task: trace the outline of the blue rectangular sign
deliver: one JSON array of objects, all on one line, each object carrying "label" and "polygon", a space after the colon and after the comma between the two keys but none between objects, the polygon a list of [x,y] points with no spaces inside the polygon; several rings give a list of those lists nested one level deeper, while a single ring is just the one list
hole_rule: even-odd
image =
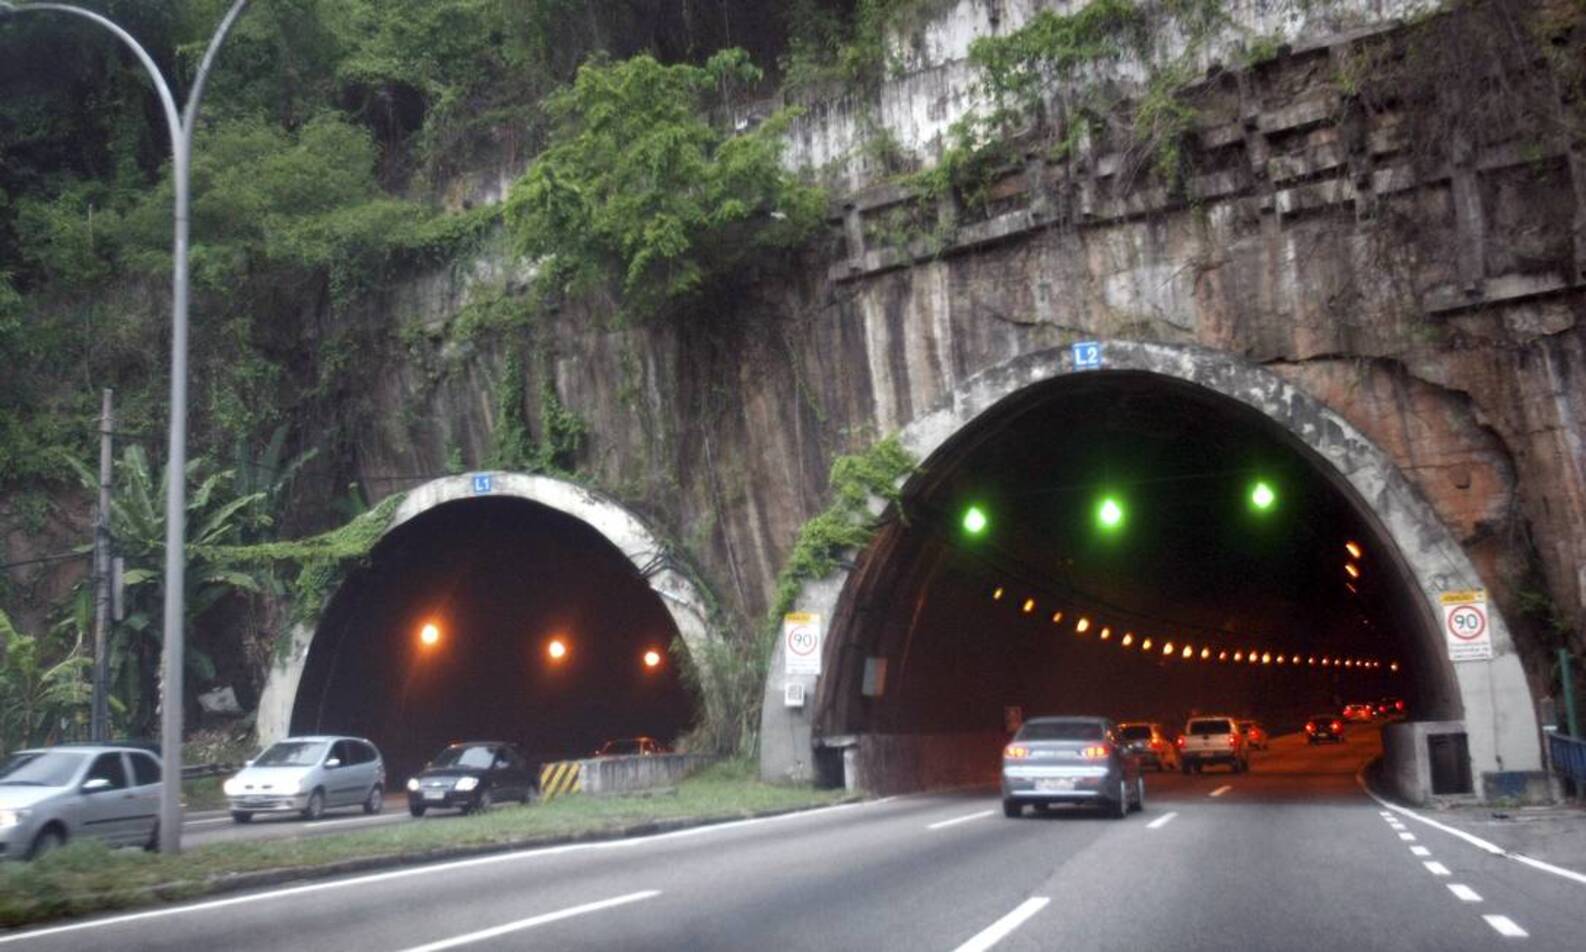
[{"label": "blue rectangular sign", "polygon": [[1100,342],[1092,341],[1077,342],[1072,345],[1073,362],[1075,370],[1088,369],[1096,369],[1102,367],[1102,346]]},{"label": "blue rectangular sign", "polygon": [[492,492],[492,475],[487,473],[472,475],[472,485],[474,494],[488,494]]}]

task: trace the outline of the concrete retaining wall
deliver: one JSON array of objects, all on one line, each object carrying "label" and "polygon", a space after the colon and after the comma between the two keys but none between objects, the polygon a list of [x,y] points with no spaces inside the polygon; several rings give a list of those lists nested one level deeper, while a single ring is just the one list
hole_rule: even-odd
[{"label": "concrete retaining wall", "polygon": [[661,754],[607,757],[581,761],[581,791],[588,794],[618,794],[647,789],[672,786],[688,774],[712,761],[715,758],[699,754]]},{"label": "concrete retaining wall", "polygon": [[854,764],[857,787],[869,793],[887,795],[928,789],[997,783],[999,775],[1002,751],[1008,736],[1000,732],[976,733],[889,735],[860,734]]}]

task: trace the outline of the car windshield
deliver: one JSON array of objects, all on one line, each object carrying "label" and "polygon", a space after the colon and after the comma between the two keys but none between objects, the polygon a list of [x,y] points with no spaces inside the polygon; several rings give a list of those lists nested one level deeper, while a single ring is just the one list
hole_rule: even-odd
[{"label": "car windshield", "polygon": [[38,786],[57,787],[67,786],[83,762],[85,754],[54,751],[16,753],[0,765],[0,785]]},{"label": "car windshield", "polygon": [[1213,735],[1230,733],[1228,720],[1223,719],[1192,720],[1188,726],[1187,732],[1193,734]]},{"label": "car windshield", "polygon": [[482,746],[452,746],[442,751],[431,763],[431,767],[460,767],[486,769],[492,766],[495,756],[493,748]]},{"label": "car windshield", "polygon": [[623,739],[608,741],[603,747],[600,753],[610,755],[633,754],[640,752],[641,747],[639,739]]},{"label": "car windshield", "polygon": [[1133,740],[1150,739],[1152,732],[1150,725],[1129,725],[1121,728],[1121,734],[1126,739]]},{"label": "car windshield", "polygon": [[1016,736],[1022,740],[1101,740],[1105,734],[1101,723],[1092,721],[1040,721],[1025,724]]},{"label": "car windshield", "polygon": [[319,763],[328,746],[327,742],[283,741],[273,745],[258,756],[253,762],[252,766],[275,767],[285,766],[290,767],[312,766]]}]

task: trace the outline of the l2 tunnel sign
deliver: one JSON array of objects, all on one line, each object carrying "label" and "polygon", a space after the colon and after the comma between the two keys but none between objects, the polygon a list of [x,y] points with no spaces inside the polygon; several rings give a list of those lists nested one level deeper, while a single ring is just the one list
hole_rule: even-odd
[{"label": "l2 tunnel sign", "polygon": [[1447,592],[1440,596],[1443,612],[1444,632],[1450,661],[1490,660],[1493,656],[1486,590]]}]

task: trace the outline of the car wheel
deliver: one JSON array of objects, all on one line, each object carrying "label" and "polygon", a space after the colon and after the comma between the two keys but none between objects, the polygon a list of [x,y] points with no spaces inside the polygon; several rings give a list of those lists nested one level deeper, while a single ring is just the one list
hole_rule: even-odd
[{"label": "car wheel", "polygon": [[372,789],[369,796],[363,805],[363,813],[372,815],[380,813],[383,808],[383,791],[380,785],[376,784]]},{"label": "car wheel", "polygon": [[57,827],[51,826],[40,832],[34,840],[26,855],[26,859],[35,859],[64,845],[65,841],[65,836]]},{"label": "car wheel", "polygon": [[1125,819],[1130,812],[1129,805],[1129,795],[1126,781],[1120,777],[1116,800],[1107,804],[1107,815],[1114,819]]},{"label": "car wheel", "polygon": [[1133,809],[1137,812],[1142,812],[1144,808],[1146,796],[1143,776],[1138,776],[1136,780],[1135,788],[1135,800]]},{"label": "car wheel", "polygon": [[234,822],[240,824],[249,823],[253,818],[253,814],[246,811],[232,811],[230,815]]},{"label": "car wheel", "polygon": [[487,789],[481,791],[474,806],[474,811],[482,813],[489,811],[493,804],[493,797],[491,791]]},{"label": "car wheel", "polygon": [[307,804],[300,816],[307,820],[318,820],[324,815],[324,798],[323,791],[316,789],[311,794]]},{"label": "car wheel", "polygon": [[410,803],[409,808],[410,815],[415,818],[419,818],[424,816],[426,811],[426,806],[422,804]]},{"label": "car wheel", "polygon": [[1005,798],[1003,801],[1003,811],[1006,818],[1016,818],[1021,817],[1023,812],[1022,805],[1015,800]]}]

